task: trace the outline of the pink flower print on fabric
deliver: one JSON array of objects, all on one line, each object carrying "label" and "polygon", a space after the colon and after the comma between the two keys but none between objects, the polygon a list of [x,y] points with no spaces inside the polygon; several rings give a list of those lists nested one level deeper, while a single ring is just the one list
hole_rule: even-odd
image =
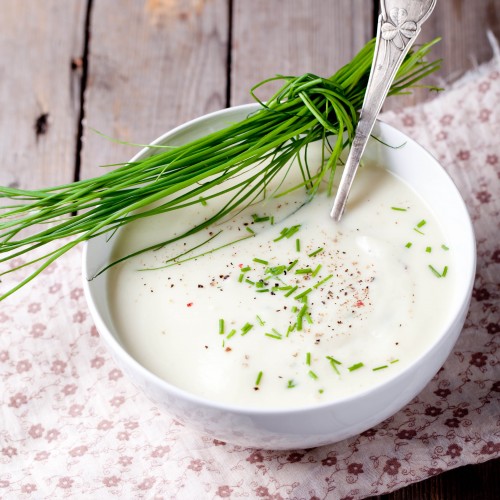
[{"label": "pink flower print on fabric", "polygon": [[73,479],[72,479],[68,477],[63,477],[61,478],[60,478],[57,484],[57,486],[63,489],[67,489],[71,488],[74,482]]},{"label": "pink flower print on fabric", "polygon": [[28,433],[33,439],[37,439],[42,437],[43,436],[44,428],[41,424],[34,424],[36,425],[32,425],[28,431]]},{"label": "pink flower print on fabric", "polygon": [[15,408],[19,408],[24,405],[27,404],[28,400],[27,396],[25,394],[21,393],[16,393],[15,395],[10,397],[10,400],[8,406],[11,407]]},{"label": "pink flower print on fabric", "polygon": [[88,447],[83,445],[79,446],[78,446],[69,451],[70,456],[75,457],[80,457],[84,455],[85,455],[88,450]]},{"label": "pink flower print on fabric", "polygon": [[17,449],[11,446],[9,446],[1,449],[1,454],[6,457],[11,458],[17,455]]},{"label": "pink flower print on fabric", "polygon": [[217,490],[216,495],[222,498],[228,498],[230,497],[233,490],[232,488],[231,488],[227,485],[221,485],[223,486],[219,486]]},{"label": "pink flower print on fabric", "polygon": [[31,371],[32,365],[28,360],[21,360],[17,362],[16,369],[19,374],[20,373]]},{"label": "pink flower print on fabric", "polygon": [[141,490],[147,490],[151,489],[155,482],[156,482],[155,478],[150,477],[145,479],[138,485],[138,488]]},{"label": "pink flower print on fabric", "polygon": [[385,465],[383,471],[392,476],[397,475],[401,466],[401,464],[397,458],[391,458],[387,460]]},{"label": "pink flower print on fabric", "polygon": [[115,476],[111,476],[107,477],[104,477],[102,481],[105,486],[109,488],[117,486],[121,480],[120,479],[119,477]]},{"label": "pink flower print on fabric", "polygon": [[48,430],[45,437],[48,442],[51,442],[55,440],[59,437],[60,433],[57,429],[51,429],[49,430]]},{"label": "pink flower print on fabric", "polygon": [[28,495],[36,491],[37,491],[37,487],[35,484],[31,483],[28,483],[21,486],[21,492]]}]

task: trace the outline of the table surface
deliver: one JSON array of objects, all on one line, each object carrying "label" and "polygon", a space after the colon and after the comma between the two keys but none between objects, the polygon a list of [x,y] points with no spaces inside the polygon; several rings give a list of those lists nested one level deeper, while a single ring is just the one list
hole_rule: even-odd
[{"label": "table surface", "polygon": [[[347,61],[374,35],[378,5],[376,0],[71,0],[56,0],[2,0],[0,20],[0,184],[26,188],[46,186],[98,175],[103,170],[98,166],[127,160],[136,149],[102,139],[94,129],[121,140],[142,143],[148,142],[176,125],[208,112],[250,101],[249,90],[254,83],[276,74],[298,74],[310,72],[326,77]],[[492,50],[487,31],[500,39],[500,0],[439,0],[433,15],[424,25],[419,41],[428,41],[439,35],[443,39],[434,52],[444,60],[439,77],[449,82],[476,65],[491,58]],[[498,479],[499,461],[491,461],[480,465],[463,467],[377,498],[384,499],[457,499],[500,498]],[[386,105],[390,108],[413,104],[429,97],[419,92]]]}]

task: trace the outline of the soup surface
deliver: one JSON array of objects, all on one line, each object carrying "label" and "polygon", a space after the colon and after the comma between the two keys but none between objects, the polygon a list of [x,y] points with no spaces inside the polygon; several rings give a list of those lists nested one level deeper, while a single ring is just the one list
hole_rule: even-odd
[{"label": "soup surface", "polygon": [[[453,289],[454,269],[443,232],[427,206],[403,181],[381,167],[370,165],[359,170],[344,218],[336,225],[329,216],[332,200],[322,193],[306,204],[302,192],[260,202],[217,226],[163,248],[128,259],[108,270],[108,290],[113,320],[125,349],[142,365],[175,386],[207,399],[248,407],[280,408],[305,406],[353,395],[383,382],[411,363],[429,347],[446,321]],[[128,225],[120,231],[115,243],[115,258],[184,232],[190,225],[207,217],[218,207],[213,200],[177,213],[165,214]]]}]

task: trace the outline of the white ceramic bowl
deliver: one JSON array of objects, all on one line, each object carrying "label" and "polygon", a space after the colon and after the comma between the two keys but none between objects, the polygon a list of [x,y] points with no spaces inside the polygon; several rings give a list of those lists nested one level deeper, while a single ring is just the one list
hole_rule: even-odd
[{"label": "white ceramic bowl", "polygon": [[[292,410],[247,409],[205,400],[171,385],[150,372],[136,361],[122,346],[119,336],[113,325],[107,301],[106,272],[92,280],[87,280],[109,261],[113,242],[108,241],[105,235],[93,239],[86,244],[83,259],[84,288],[91,313],[102,338],[106,343],[117,362],[136,384],[171,415],[199,430],[222,440],[252,447],[275,449],[309,448],[342,440],[366,430],[397,412],[423,389],[446,360],[462,329],[468,309],[475,272],[476,249],[472,225],[463,201],[453,182],[434,158],[418,144],[391,126],[378,122],[373,133],[387,144],[406,144],[396,150],[373,140],[368,145],[365,156],[374,159],[396,173],[414,188],[429,205],[437,218],[447,230],[449,245],[453,250],[453,261],[459,270],[457,281],[457,291],[446,326],[434,342],[409,366],[384,383],[362,393],[319,405]],[[159,138],[155,143],[181,144],[244,118],[258,106],[248,105],[224,110],[201,117],[175,129]],[[149,151],[143,150],[134,159],[147,155]]]}]

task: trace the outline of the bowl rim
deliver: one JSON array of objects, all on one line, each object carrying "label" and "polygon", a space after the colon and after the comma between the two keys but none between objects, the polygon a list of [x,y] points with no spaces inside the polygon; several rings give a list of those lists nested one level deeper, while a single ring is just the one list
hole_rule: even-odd
[{"label": "bowl rim", "polygon": [[[350,395],[340,397],[336,399],[300,406],[273,407],[269,408],[238,405],[210,399],[187,391],[169,382],[152,372],[133,357],[123,346],[107,325],[93,299],[87,266],[90,248],[93,244],[93,238],[85,242],[82,254],[82,275],[84,292],[88,306],[99,333],[111,350],[111,354],[119,358],[128,366],[139,372],[144,379],[177,398],[198,406],[240,415],[255,416],[277,416],[294,414],[299,415],[349,404],[353,401],[362,400],[367,394],[385,390],[406,373],[410,371],[442,343],[449,333],[460,311],[468,310],[474,282],[477,258],[475,234],[470,216],[465,203],[454,181],[437,159],[424,147],[395,127],[381,120],[377,120],[375,130],[380,126],[403,136],[406,142],[421,150],[423,155],[430,161],[444,174],[464,213],[464,235],[469,235],[463,240],[469,244],[469,251],[472,256],[470,264],[466,269],[467,275],[463,280],[467,284],[456,299],[457,304],[454,313],[450,313],[447,323],[443,326],[441,334],[423,351],[404,368],[395,375],[376,385]],[[226,108],[209,113],[188,121],[168,131],[152,141],[150,145],[162,144],[171,137],[196,125],[227,114],[248,111],[248,114],[261,108],[256,102]],[[146,146],[131,158],[130,163],[137,160],[150,153],[150,147]]]}]

